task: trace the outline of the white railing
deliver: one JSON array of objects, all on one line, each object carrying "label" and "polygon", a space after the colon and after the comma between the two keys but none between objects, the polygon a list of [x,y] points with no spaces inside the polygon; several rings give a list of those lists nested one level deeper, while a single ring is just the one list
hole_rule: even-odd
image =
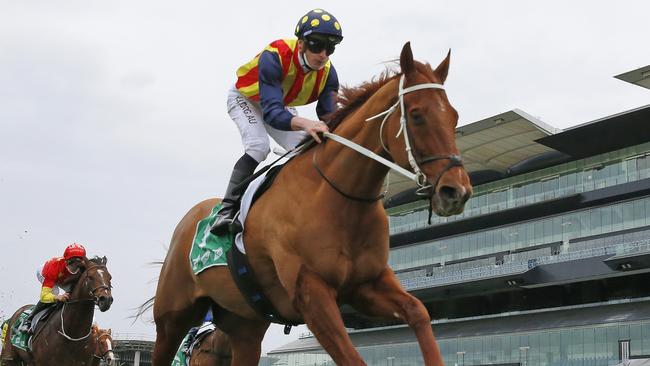
[{"label": "white railing", "polygon": [[155,341],[155,335],[150,334],[138,333],[121,333],[117,332],[112,334],[112,338],[115,340],[132,341]]}]

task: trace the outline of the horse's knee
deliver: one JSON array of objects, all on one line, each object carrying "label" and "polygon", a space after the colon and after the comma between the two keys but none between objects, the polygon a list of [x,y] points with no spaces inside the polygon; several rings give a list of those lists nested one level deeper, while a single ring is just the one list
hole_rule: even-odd
[{"label": "horse's knee", "polygon": [[429,313],[421,302],[417,298],[410,297],[402,306],[404,313],[405,321],[412,327],[425,325],[430,326],[431,319]]}]

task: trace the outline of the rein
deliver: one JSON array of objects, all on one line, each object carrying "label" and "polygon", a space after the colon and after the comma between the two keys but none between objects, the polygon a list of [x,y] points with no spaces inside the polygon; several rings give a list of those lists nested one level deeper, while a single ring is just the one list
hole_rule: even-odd
[{"label": "rein", "polygon": [[[83,340],[87,338],[91,335],[92,331],[92,323],[88,333],[88,334],[82,337],[78,338],[73,338],[66,334],[66,332],[64,326],[64,318],[63,314],[68,303],[69,302],[65,302],[63,306],[63,308],[60,313],[61,325],[61,330],[57,332],[67,339],[74,342]],[[80,300],[75,300],[70,303],[80,302],[91,301],[95,302],[91,299],[82,299]]]},{"label": "rein", "polygon": [[[324,136],[364,155],[415,182],[419,187],[416,191],[417,195],[430,198],[433,194],[434,189],[438,184],[443,174],[454,167],[463,167],[463,160],[458,154],[438,154],[416,159],[413,154],[408,129],[403,96],[408,93],[425,89],[444,89],[443,84],[431,83],[419,84],[404,88],[405,75],[401,75],[399,83],[398,96],[398,101],[385,111],[366,119],[368,122],[384,115],[380,128],[380,142],[383,149],[390,154],[390,152],[384,143],[382,131],[386,122],[390,116],[399,106],[401,110],[400,127],[396,137],[403,133],[409,163],[413,169],[413,173],[390,161],[364,147],[341,136],[328,132],[323,132]],[[384,197],[385,193],[373,198],[366,198],[354,196],[344,192],[329,179],[317,165],[316,150],[314,150],[312,162],[319,175],[337,192],[347,198],[352,200],[370,203],[378,201]],[[426,176],[419,167],[435,161],[449,159],[448,164],[437,174],[434,185],[428,183]],[[429,222],[431,217],[432,204],[430,201],[429,214]]]}]

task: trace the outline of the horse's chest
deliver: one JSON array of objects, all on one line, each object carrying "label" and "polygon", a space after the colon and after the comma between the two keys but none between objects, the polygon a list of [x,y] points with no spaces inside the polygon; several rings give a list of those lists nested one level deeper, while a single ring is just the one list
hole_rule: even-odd
[{"label": "horse's chest", "polygon": [[336,288],[342,289],[371,281],[379,276],[386,264],[373,257],[363,255],[355,256],[341,254],[332,258],[323,257],[317,261],[316,270],[327,283]]}]

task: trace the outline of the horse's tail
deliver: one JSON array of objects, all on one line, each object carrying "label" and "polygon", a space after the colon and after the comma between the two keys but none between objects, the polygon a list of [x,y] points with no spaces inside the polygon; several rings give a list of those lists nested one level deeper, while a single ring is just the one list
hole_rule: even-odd
[{"label": "horse's tail", "polygon": [[132,317],[134,322],[139,318],[140,318],[148,311],[153,308],[155,300],[155,295],[153,296],[138,307],[135,314],[131,316]]},{"label": "horse's tail", "polygon": [[[134,310],[136,311],[134,315],[130,316],[131,319],[132,317],[134,322],[140,318],[148,311],[153,308],[155,300],[155,295],[153,296],[138,307]],[[154,266],[161,266],[165,263],[162,261],[154,261],[147,264]],[[157,278],[153,280],[153,281],[157,281]]]}]

